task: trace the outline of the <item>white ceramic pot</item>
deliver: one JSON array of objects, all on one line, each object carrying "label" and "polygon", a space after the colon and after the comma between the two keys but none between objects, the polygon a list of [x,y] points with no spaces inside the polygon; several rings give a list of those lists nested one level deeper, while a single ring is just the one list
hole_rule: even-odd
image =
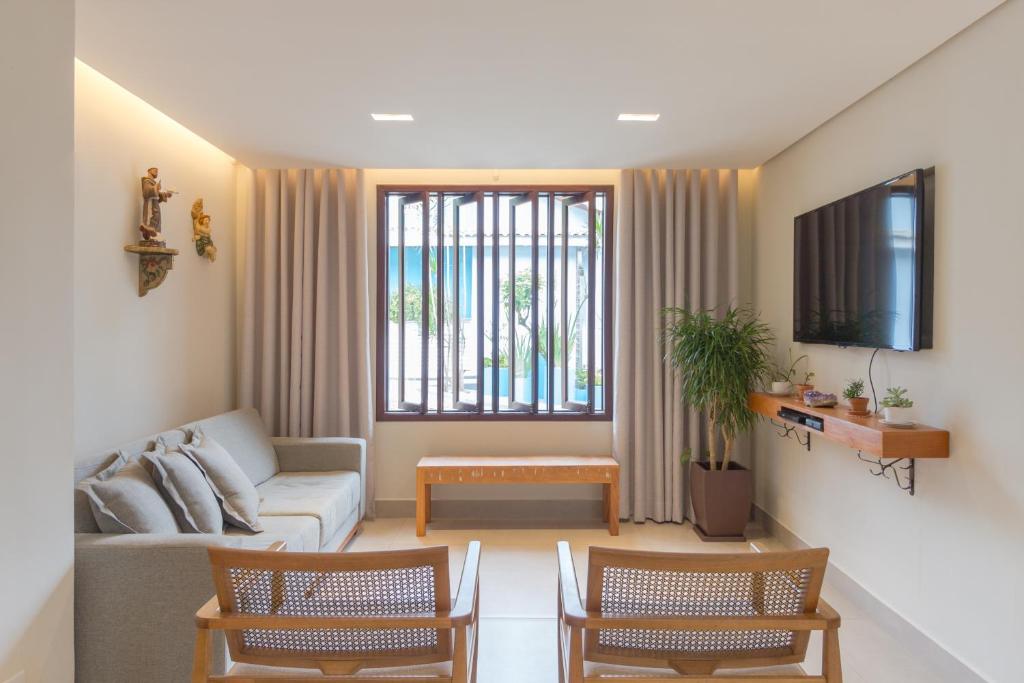
[{"label": "white ceramic pot", "polygon": [[908,423],[912,421],[912,409],[910,408],[884,407],[883,410],[883,416],[885,421],[898,424],[901,423]]},{"label": "white ceramic pot", "polygon": [[791,393],[792,389],[791,383],[786,381],[773,381],[771,384],[771,393],[778,395],[785,395]]}]

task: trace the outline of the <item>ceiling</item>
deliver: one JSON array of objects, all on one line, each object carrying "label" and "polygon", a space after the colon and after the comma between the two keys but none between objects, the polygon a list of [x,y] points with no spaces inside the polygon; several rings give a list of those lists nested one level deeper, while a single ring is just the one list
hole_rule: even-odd
[{"label": "ceiling", "polygon": [[[177,0],[168,4],[123,0],[79,0],[76,56],[251,167],[322,165],[379,168],[502,168],[753,167],[767,160],[994,8],[1003,0],[520,0],[508,4],[481,0],[409,0],[346,2],[335,0]],[[373,123],[370,112],[412,113],[413,123]],[[620,112],[659,112],[657,123],[619,123]]]}]

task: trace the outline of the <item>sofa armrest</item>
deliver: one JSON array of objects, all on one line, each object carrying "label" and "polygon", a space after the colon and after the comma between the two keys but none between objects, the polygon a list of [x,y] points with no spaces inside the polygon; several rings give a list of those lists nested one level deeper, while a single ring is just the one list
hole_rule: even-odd
[{"label": "sofa armrest", "polygon": [[348,470],[360,473],[360,519],[364,516],[366,507],[366,440],[359,438],[337,437],[273,437],[271,441],[276,451],[280,470],[286,472],[314,472]]},{"label": "sofa armrest", "polygon": [[[75,640],[76,680],[82,683],[110,683],[144,681],[152,683],[189,681],[195,635],[194,612],[215,592],[207,549],[210,545],[235,546],[242,544],[243,538],[209,534],[75,534]],[[213,649],[215,671],[224,671],[226,651],[221,639]]]}]

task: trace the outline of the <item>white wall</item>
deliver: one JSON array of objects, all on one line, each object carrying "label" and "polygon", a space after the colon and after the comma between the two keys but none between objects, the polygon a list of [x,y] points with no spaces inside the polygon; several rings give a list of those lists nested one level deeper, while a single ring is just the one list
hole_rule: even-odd
[{"label": "white wall", "polygon": [[[876,383],[909,386],[921,421],[951,430],[951,459],[917,462],[917,496],[901,493],[892,482],[872,477],[853,451],[815,439],[811,453],[775,436],[770,427],[759,426],[756,440],[759,505],[811,545],[831,546],[834,564],[968,665],[992,681],[1020,681],[1020,643],[1024,635],[1024,593],[1018,589],[1024,554],[1024,461],[1021,457],[1020,389],[1024,374],[1024,321],[1020,300],[1024,285],[1024,227],[1021,220],[1024,160],[1024,0],[1012,0],[761,168],[758,187],[755,269],[756,303],[784,341],[779,352],[784,354],[791,331],[793,216],[909,169],[936,166],[935,349],[914,353],[882,352],[876,365]],[[795,344],[795,351],[809,353],[818,386],[836,392],[845,378],[866,376],[869,351]]]},{"label": "white wall", "polygon": [[[85,64],[76,61],[75,146],[76,193],[75,220],[75,455],[82,458],[135,438],[234,407],[235,347],[235,160]],[[123,245],[138,241],[141,215],[140,180],[149,166],[158,166],[164,189],[180,191],[163,205],[163,231],[169,246],[180,250],[164,283],[141,298],[137,294],[138,256],[123,251]],[[206,213],[212,216],[213,238],[219,254],[213,264],[197,255],[192,242],[191,204],[197,197],[204,197]]]},{"label": "white wall", "polygon": [[0,5],[0,151],[0,403],[0,429],[4,442],[0,454],[0,634],[0,682],[24,671],[26,683],[61,683],[73,680],[72,518],[70,482],[72,459],[72,350],[73,96],[74,6],[73,0],[10,0]]},{"label": "white wall", "polygon": [[[611,453],[611,422],[605,422],[411,422],[376,422],[375,443],[377,461],[376,494],[378,501],[415,499],[415,465],[419,458],[428,455],[510,455],[535,454],[606,455]],[[376,227],[376,185],[381,184],[588,184],[613,185],[618,192],[619,172],[614,170],[397,170],[375,169],[365,173],[365,196],[368,226],[371,233],[371,281],[375,283]],[[436,487],[434,496],[439,499],[600,499],[599,486],[538,486]],[[372,320],[376,319],[375,288],[371,288]]]}]

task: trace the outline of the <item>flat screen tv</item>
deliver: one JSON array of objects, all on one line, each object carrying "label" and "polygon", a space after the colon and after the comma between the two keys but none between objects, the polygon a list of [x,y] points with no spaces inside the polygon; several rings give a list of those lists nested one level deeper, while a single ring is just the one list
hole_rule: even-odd
[{"label": "flat screen tv", "polygon": [[906,351],[932,347],[932,326],[934,187],[934,169],[917,169],[796,217],[794,243],[794,340],[798,342],[885,348]]}]

